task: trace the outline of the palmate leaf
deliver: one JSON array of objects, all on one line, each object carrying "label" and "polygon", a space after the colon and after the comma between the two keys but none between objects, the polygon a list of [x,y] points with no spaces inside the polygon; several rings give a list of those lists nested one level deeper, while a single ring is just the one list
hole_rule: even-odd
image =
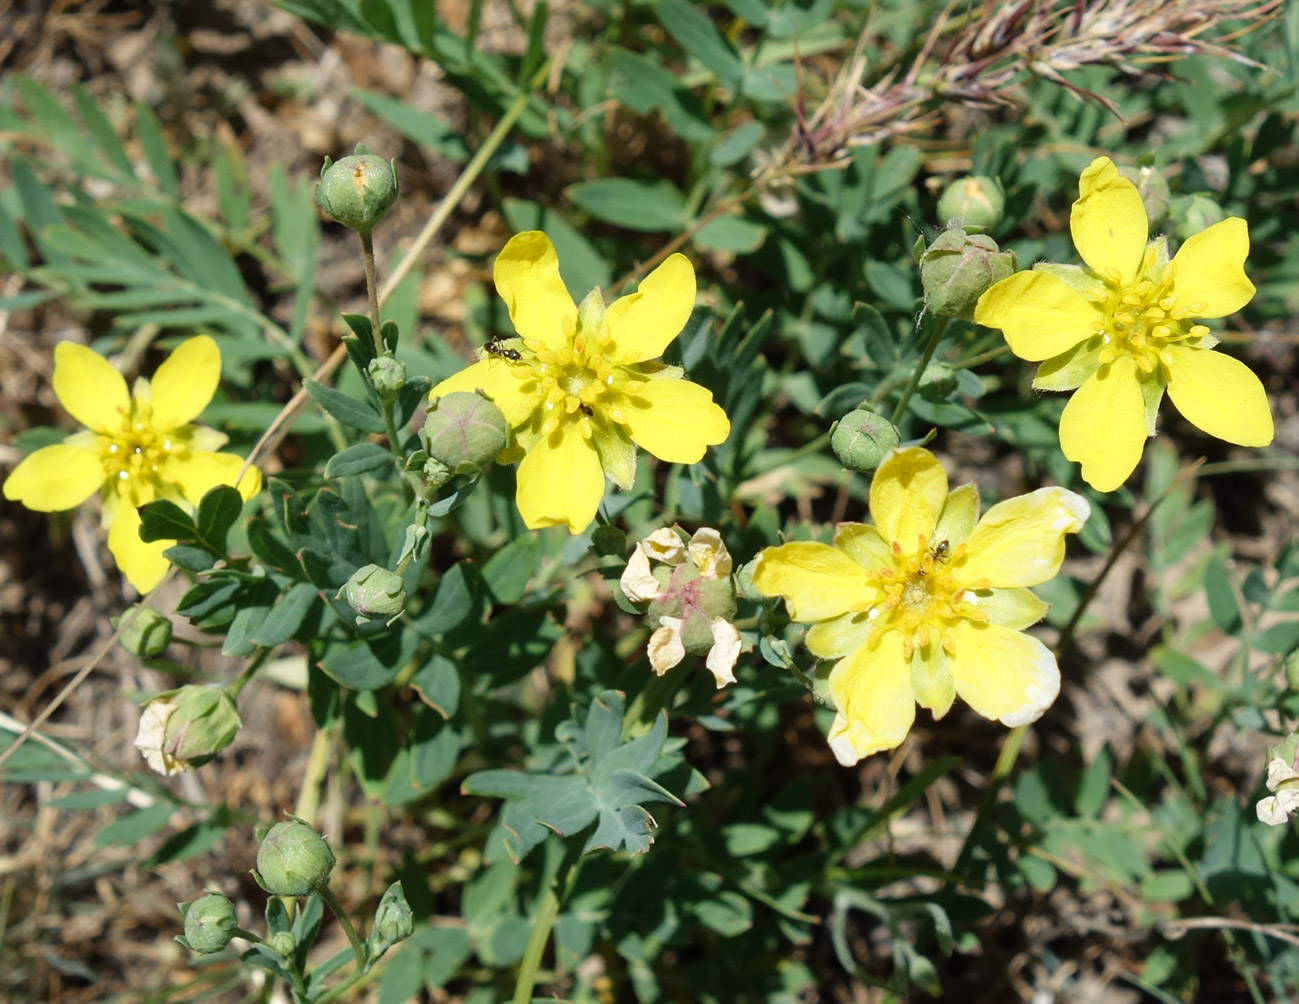
[{"label": "palmate leaf", "polygon": [[594,826],[582,853],[601,848],[616,851],[625,848],[631,854],[644,852],[652,841],[653,819],[643,804],[651,802],[685,803],[652,779],[666,736],[667,714],[661,713],[648,733],[627,743],[620,742],[625,696],[619,691],[607,691],[596,698],[585,713],[574,707],[572,718],[556,730],[557,737],[567,745],[572,755],[549,773],[489,769],[469,776],[461,786],[464,793],[506,799],[498,825],[505,850],[516,864],[551,833],[568,836]]}]

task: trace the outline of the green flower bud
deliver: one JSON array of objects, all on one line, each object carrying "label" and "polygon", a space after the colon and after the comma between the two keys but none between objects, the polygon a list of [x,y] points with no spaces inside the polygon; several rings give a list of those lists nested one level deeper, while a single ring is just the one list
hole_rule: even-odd
[{"label": "green flower bud", "polygon": [[381,399],[392,402],[406,384],[406,365],[392,356],[380,355],[371,360],[366,370],[374,387]]},{"label": "green flower bud", "polygon": [[286,821],[275,824],[261,839],[254,875],[261,887],[274,896],[305,896],[326,885],[336,860],[326,841],[309,825],[301,820],[292,817]]},{"label": "green flower bud", "polygon": [[815,702],[819,705],[837,711],[837,706],[830,691],[829,682],[830,673],[836,664],[834,661],[821,661],[817,665],[812,675],[812,687],[811,694]]},{"label": "green flower bud", "polygon": [[761,602],[769,598],[758,590],[753,583],[753,575],[757,562],[756,557],[740,567],[735,573],[734,577],[738,596],[750,601]]},{"label": "green flower bud", "polygon": [[346,601],[355,613],[358,626],[383,618],[390,627],[405,611],[406,587],[403,578],[376,564],[368,564],[354,572],[334,598]]},{"label": "green flower bud", "polygon": [[168,776],[199,767],[210,761],[233,740],[242,724],[234,700],[225,688],[188,685],[177,689],[161,693],[145,702],[135,744],[153,770]]},{"label": "green flower bud", "polygon": [[290,931],[285,930],[274,933],[269,942],[271,948],[286,958],[292,958],[296,950],[297,945],[295,937]]},{"label": "green flower bud", "polygon": [[414,930],[412,910],[404,896],[403,885],[399,881],[392,884],[385,892],[376,910],[370,941],[371,958],[377,958],[393,945],[410,937]]},{"label": "green flower bud", "polygon": [[930,362],[922,373],[918,387],[923,396],[931,400],[939,400],[947,398],[957,387],[957,377],[955,371],[947,364],[935,362]]},{"label": "green flower bud", "polygon": [[1002,218],[1005,201],[1004,195],[998,182],[985,176],[968,176],[952,183],[944,191],[937,204],[939,217],[943,221],[959,221],[960,225],[968,224],[988,228],[995,226]]},{"label": "green flower bud", "polygon": [[869,473],[877,468],[887,453],[899,444],[900,440],[897,430],[885,417],[867,409],[858,409],[845,415],[831,430],[831,446],[836,456],[847,470]]},{"label": "green flower bud", "polygon": [[345,157],[336,163],[326,156],[321,172],[321,181],[315,188],[316,203],[329,218],[363,235],[369,234],[396,201],[399,187],[394,162],[386,162],[370,153],[362,144],[358,144],[354,155]]},{"label": "green flower bud", "polygon": [[625,532],[613,524],[600,524],[592,533],[592,541],[591,548],[598,556],[624,558],[627,552],[627,540]]},{"label": "green flower bud", "polygon": [[1168,182],[1160,172],[1152,167],[1147,166],[1134,168],[1121,168],[1120,173],[1135,185],[1144,203],[1149,222],[1152,227],[1161,222],[1168,214],[1171,202],[1171,192]]},{"label": "green flower bud", "polygon": [[[170,643],[172,635],[172,622],[168,617],[147,606],[135,605],[138,612],[123,632],[118,643],[129,653],[143,658],[154,657],[162,654]],[[129,615],[130,609],[111,621],[115,629],[124,617]]]},{"label": "green flower bud", "polygon": [[1001,251],[995,241],[983,234],[972,234],[959,227],[943,232],[920,257],[920,273],[927,307],[940,314],[965,320],[972,320],[974,309],[981,295],[995,283],[1012,275],[1017,268],[1017,257],[1013,251]]},{"label": "green flower bud", "polygon": [[479,393],[455,392],[441,397],[434,401],[426,419],[421,438],[430,457],[459,473],[464,473],[463,466],[480,471],[488,467],[508,443],[508,428],[504,415],[496,405]]},{"label": "green flower bud", "polygon": [[222,950],[227,946],[237,930],[237,918],[234,904],[225,895],[209,893],[192,902],[179,904],[184,917],[184,937],[175,939],[198,954],[211,954]]},{"label": "green flower bud", "polygon": [[1201,194],[1179,196],[1172,200],[1169,217],[1173,222],[1173,230],[1178,239],[1184,241],[1226,218],[1226,213],[1213,199]]}]

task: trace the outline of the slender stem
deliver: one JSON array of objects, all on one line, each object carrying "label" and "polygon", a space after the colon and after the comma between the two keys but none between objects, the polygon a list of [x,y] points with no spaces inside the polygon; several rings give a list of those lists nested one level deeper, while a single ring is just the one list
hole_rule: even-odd
[{"label": "slender stem", "polygon": [[307,767],[293,815],[310,823],[314,823],[314,819],[319,807],[321,786],[327,773],[332,734],[327,728],[321,728],[315,735],[309,755]]},{"label": "slender stem", "polygon": [[581,862],[582,844],[577,840],[573,840],[550,887],[543,898],[521,963],[511,1004],[530,1004],[537,977],[537,972],[557,916]]},{"label": "slender stem", "polygon": [[358,968],[362,970],[367,969],[369,962],[369,954],[357,933],[341,904],[326,882],[322,882],[313,889],[322,899],[334,914],[348,939],[355,957]]},{"label": "slender stem", "polygon": [[272,649],[265,647],[260,647],[242,673],[226,687],[233,701],[237,699],[243,688],[267,660]]},{"label": "slender stem", "polygon": [[362,244],[372,336],[376,356],[384,354],[386,350],[380,329],[379,308],[375,262],[372,236],[371,232],[358,233]]},{"label": "slender stem", "polygon": [[949,317],[940,315],[932,331],[919,361],[890,418],[891,425],[897,426],[905,412],[906,407],[919,385],[925,371],[949,323]]},{"label": "slender stem", "polygon": [[677,666],[662,675],[653,675],[633,700],[631,706],[626,710],[623,721],[623,739],[628,740],[644,734],[650,730],[658,713],[669,705],[688,674],[687,667]]},{"label": "slender stem", "polygon": [[952,870],[953,874],[961,878],[967,868],[977,840],[994,805],[1002,784],[1016,762],[1024,738],[1028,730],[1028,725],[1021,725],[1014,728],[1008,733],[988,784],[979,803],[974,820],[967,834]]}]

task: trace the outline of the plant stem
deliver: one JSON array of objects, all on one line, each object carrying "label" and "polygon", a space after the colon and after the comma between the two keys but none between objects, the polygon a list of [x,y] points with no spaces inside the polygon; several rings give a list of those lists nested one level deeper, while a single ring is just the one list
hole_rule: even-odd
[{"label": "plant stem", "polygon": [[659,712],[668,706],[687,676],[686,667],[678,665],[663,675],[653,675],[633,700],[631,706],[626,710],[623,721],[623,740],[630,740],[648,732]]},{"label": "plant stem", "polygon": [[244,687],[265,662],[271,652],[270,648],[260,647],[254,655],[245,669],[238,677],[226,687],[232,700],[236,700]]},{"label": "plant stem", "polygon": [[369,963],[369,954],[357,933],[341,904],[326,882],[321,882],[314,890],[322,899],[334,914],[349,940],[359,970],[365,970]]},{"label": "plant stem", "polygon": [[919,361],[890,418],[891,425],[897,426],[905,411],[907,405],[919,385],[925,371],[949,323],[949,317],[939,315]]},{"label": "plant stem", "polygon": [[568,851],[541,903],[520,967],[511,1004],[530,1004],[537,977],[537,972],[554,924],[562,904],[580,865],[582,844],[575,840],[570,843]]},{"label": "plant stem", "polygon": [[383,355],[386,350],[380,329],[378,296],[372,232],[358,233],[362,244],[372,336],[376,356]]},{"label": "plant stem", "polygon": [[293,815],[314,825],[314,818],[319,807],[321,786],[327,773],[331,739],[331,733],[326,727],[318,730],[313,740],[307,767]]},{"label": "plant stem", "polygon": [[977,808],[975,818],[967,834],[952,870],[958,878],[962,878],[979,836],[994,805],[1002,784],[1016,761],[1029,725],[1021,725],[1012,729],[1007,735],[990,779]]}]

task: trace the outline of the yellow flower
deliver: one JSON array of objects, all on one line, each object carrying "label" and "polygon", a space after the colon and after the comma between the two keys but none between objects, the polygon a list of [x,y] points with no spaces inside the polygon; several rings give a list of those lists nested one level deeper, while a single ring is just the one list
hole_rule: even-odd
[{"label": "yellow flower", "polygon": [[1154,435],[1158,407],[1165,391],[1185,418],[1209,435],[1243,446],[1267,446],[1273,439],[1273,424],[1263,386],[1246,365],[1230,357],[1209,351],[1218,342],[1197,319],[1224,317],[1244,307],[1256,290],[1242,270],[1250,247],[1246,224],[1240,217],[1223,220],[1188,239],[1170,262],[1164,237],[1148,242],[1148,221],[1140,194],[1107,157],[1100,157],[1084,170],[1071,216],[1072,238],[1087,267],[1041,264],[996,283],[979,299],[975,321],[1002,330],[1012,351],[1023,359],[1042,363],[1032,385],[1042,390],[1076,391],[1061,416],[1059,435],[1064,456],[1082,464],[1082,478],[1099,491],[1111,491],[1123,484],[1139,462],[1146,438]]},{"label": "yellow flower", "polygon": [[692,266],[683,255],[673,254],[641,282],[638,291],[606,306],[597,287],[576,307],[560,278],[557,254],[546,234],[534,230],[513,236],[497,258],[493,272],[497,290],[506,303],[518,337],[488,344],[477,362],[432,388],[431,397],[481,388],[504,412],[518,450],[507,448],[501,460],[524,455],[517,472],[517,505],[528,528],[564,525],[579,534],[594,520],[607,476],[625,491],[634,481],[637,444],[663,461],[687,464],[701,460],[707,447],[725,441],[730,423],[707,389],[681,378],[682,370],[656,361],[685,324],[694,305],[696,285]]},{"label": "yellow flower", "polygon": [[1078,532],[1090,514],[1086,500],[1063,488],[1046,488],[999,503],[979,518],[979,496],[973,483],[948,491],[947,476],[933,454],[916,447],[892,451],[871,482],[869,505],[875,524],[845,523],[837,527],[832,546],[816,542],[792,542],[760,552],[752,583],[765,595],[783,597],[792,620],[812,624],[805,643],[821,659],[836,660],[827,681],[837,714],[827,739],[838,760],[847,766],[872,753],[898,747],[913,725],[916,702],[941,719],[958,695],[982,716],[1013,726],[1035,721],[1056,697],[1061,682],[1055,658],[1041,642],[1022,631],[1042,618],[1047,608],[1028,588],[1055,576],[1064,558],[1064,534]]},{"label": "yellow flower", "polygon": [[[158,369],[152,382],[138,378],[131,393],[122,375],[101,356],[85,346],[66,341],[56,345],[53,387],[62,406],[87,429],[29,455],[13,470],[2,486],[5,498],[37,511],[52,512],[76,507],[100,490],[103,502],[103,524],[108,530],[108,545],[125,577],[142,593],[154,588],[169,566],[162,553],[171,543],[140,541],[137,507],[161,497],[190,507],[217,484],[234,484],[244,459],[234,454],[215,452],[228,438],[212,429],[189,424],[211,400],[220,376],[220,352],[213,338],[200,335],[181,344]],[[246,500],[261,490],[260,471],[250,467],[238,487]]]}]

